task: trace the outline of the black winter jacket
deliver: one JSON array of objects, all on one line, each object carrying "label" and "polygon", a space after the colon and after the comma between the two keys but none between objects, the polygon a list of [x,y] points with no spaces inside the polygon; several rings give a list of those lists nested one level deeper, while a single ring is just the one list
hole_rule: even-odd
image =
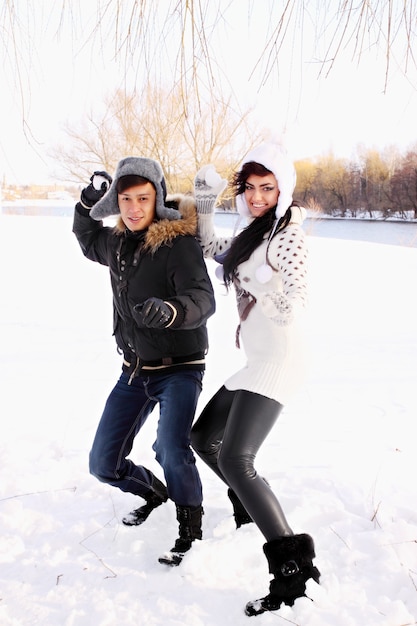
[{"label": "black winter jacket", "polygon": [[[216,311],[212,284],[208,275],[200,246],[194,236],[196,231],[196,213],[193,199],[177,195],[175,199],[182,218],[178,220],[158,220],[144,231],[132,232],[126,229],[120,217],[117,227],[104,226],[103,222],[90,219],[89,212],[78,203],[75,208],[73,229],[84,255],[89,259],[109,267],[113,294],[114,322],[114,334],[118,347],[128,363],[134,364],[135,374],[145,365],[154,366],[176,364],[203,359],[208,347],[206,320]],[[134,305],[143,302],[150,297],[158,297],[173,304],[179,313],[168,329],[154,329],[141,326],[132,313]]]}]

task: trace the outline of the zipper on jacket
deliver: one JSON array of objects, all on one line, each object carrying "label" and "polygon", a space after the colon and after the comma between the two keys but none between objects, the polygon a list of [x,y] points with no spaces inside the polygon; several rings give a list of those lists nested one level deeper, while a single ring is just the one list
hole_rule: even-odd
[{"label": "zipper on jacket", "polygon": [[136,360],[136,362],[135,367],[130,376],[128,381],[128,385],[131,385],[132,381],[135,376],[137,372],[140,368],[140,359],[137,355]]}]

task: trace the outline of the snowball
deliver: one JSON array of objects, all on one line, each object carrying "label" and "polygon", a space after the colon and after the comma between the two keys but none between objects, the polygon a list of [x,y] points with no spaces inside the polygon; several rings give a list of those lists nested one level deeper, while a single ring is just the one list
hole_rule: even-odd
[{"label": "snowball", "polygon": [[222,180],[220,176],[217,172],[214,166],[208,168],[205,175],[205,181],[208,186],[212,187],[216,187],[221,181]]},{"label": "snowball", "polygon": [[93,183],[93,187],[97,190],[100,190],[103,183],[107,184],[106,185],[106,189],[107,189],[109,185],[109,181],[104,177],[100,175],[94,175],[92,183]]}]

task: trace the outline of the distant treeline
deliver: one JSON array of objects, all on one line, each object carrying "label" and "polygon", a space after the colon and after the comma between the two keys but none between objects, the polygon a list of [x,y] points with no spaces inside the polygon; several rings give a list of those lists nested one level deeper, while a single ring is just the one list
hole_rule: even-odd
[{"label": "distant treeline", "polygon": [[364,151],[357,161],[337,158],[331,155],[312,160],[296,161],[297,183],[294,197],[304,205],[320,210],[324,214],[340,217],[356,217],[360,216],[405,219],[417,219],[417,145],[415,150],[410,150],[404,155],[400,155],[396,149],[387,150],[384,154],[370,150]]}]

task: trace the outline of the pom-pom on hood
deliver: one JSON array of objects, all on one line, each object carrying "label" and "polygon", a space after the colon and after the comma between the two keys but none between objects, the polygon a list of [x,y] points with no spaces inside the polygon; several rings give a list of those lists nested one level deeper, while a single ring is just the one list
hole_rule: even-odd
[{"label": "pom-pom on hood", "polygon": [[[292,203],[294,190],[296,183],[296,172],[293,164],[286,151],[281,145],[274,143],[263,143],[258,146],[249,152],[242,162],[240,168],[245,164],[249,162],[255,162],[262,165],[273,173],[277,181],[280,192],[276,209],[276,218],[279,220],[285,213]],[[247,218],[251,216],[244,194],[240,194],[236,196],[236,204],[239,214],[243,217]]]},{"label": "pom-pom on hood", "polygon": [[147,179],[154,185],[156,192],[156,217],[160,220],[162,219],[175,220],[181,219],[181,214],[176,210],[165,206],[166,198],[166,186],[161,165],[156,161],[143,157],[126,157],[119,162],[114,175],[112,183],[105,195],[95,205],[90,212],[90,216],[97,221],[104,219],[106,217],[119,214],[117,184],[119,179],[124,176],[131,175],[137,175]]}]

